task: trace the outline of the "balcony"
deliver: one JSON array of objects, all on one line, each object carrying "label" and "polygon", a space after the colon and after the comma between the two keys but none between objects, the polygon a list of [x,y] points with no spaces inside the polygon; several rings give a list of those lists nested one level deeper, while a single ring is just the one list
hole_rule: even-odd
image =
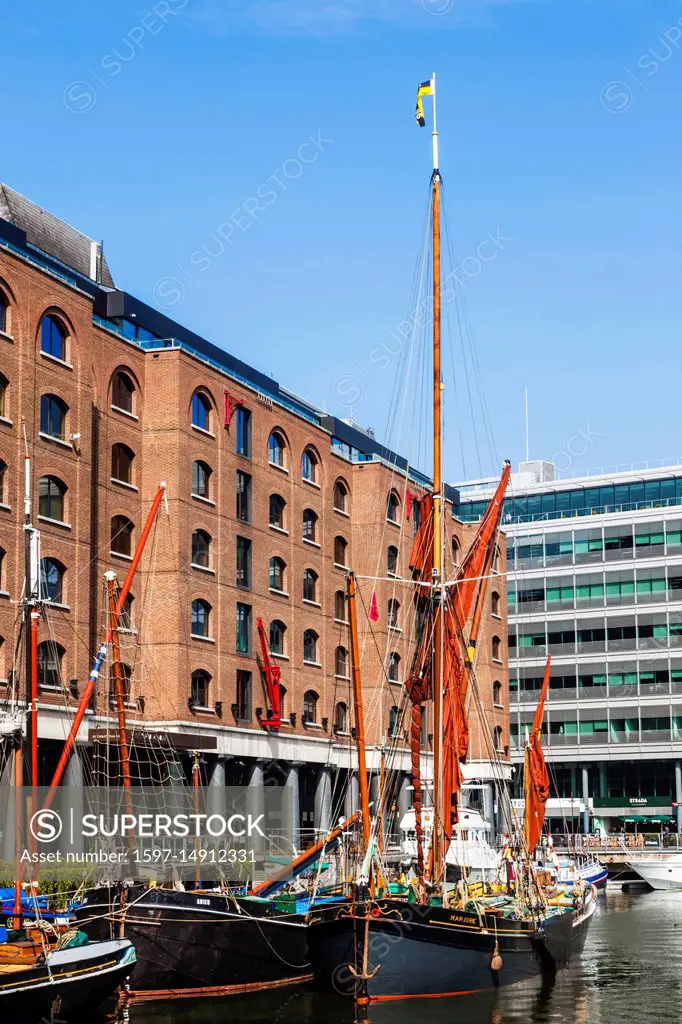
[{"label": "balcony", "polygon": [[606,653],[606,644],[605,640],[595,640],[585,641],[577,640],[577,654]]},{"label": "balcony", "polygon": [[547,654],[547,649],[546,645],[538,645],[536,646],[522,646],[510,649],[509,654],[510,658],[526,659],[537,658],[546,658]]}]

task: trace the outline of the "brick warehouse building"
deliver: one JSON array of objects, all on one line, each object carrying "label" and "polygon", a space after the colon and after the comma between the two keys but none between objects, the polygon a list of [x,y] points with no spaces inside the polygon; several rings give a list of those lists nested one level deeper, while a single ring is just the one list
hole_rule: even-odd
[{"label": "brick warehouse building", "polygon": [[[290,787],[294,798],[294,828],[329,824],[334,787],[344,785],[352,763],[350,666],[344,593],[346,565],[360,576],[360,622],[370,767],[376,771],[381,747],[392,733],[405,740],[404,725],[396,716],[411,651],[411,593],[399,578],[406,577],[415,524],[404,515],[405,490],[422,495],[430,482],[356,426],[326,414],[260,373],[116,287],[99,245],[0,184],[0,679],[6,687],[16,640],[16,619],[23,581],[23,430],[32,460],[34,521],[41,533],[42,589],[46,603],[39,636],[41,775],[48,781],[102,633],[105,613],[103,574],[112,569],[122,581],[158,484],[165,480],[167,496],[131,590],[128,627],[122,634],[122,658],[128,667],[130,719],[175,735],[213,737],[216,750],[204,754],[205,769],[216,783],[277,781]],[[486,809],[491,811],[489,733],[505,758],[509,750],[505,586],[492,589],[479,644],[479,678],[486,725],[472,712],[471,776],[482,781]],[[283,683],[283,728],[274,736],[259,723],[267,705],[258,660],[257,618],[263,619]],[[91,746],[93,731],[113,721],[106,696],[99,692],[78,737],[82,747]],[[390,762],[400,812],[410,805],[407,746]],[[457,561],[476,528],[448,515],[449,549]],[[380,618],[369,638],[365,612],[374,589]],[[79,762],[73,758],[68,778],[79,780]],[[458,507],[458,492],[449,489],[449,510]],[[228,428],[225,409],[234,405]]]}]

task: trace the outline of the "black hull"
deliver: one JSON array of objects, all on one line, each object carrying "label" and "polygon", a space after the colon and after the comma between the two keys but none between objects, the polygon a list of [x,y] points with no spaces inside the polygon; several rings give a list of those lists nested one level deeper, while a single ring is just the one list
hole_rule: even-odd
[{"label": "black hull", "polygon": [[[328,908],[311,916],[309,948],[316,974],[339,993],[348,996],[361,995],[361,988],[353,973],[362,967],[366,922],[369,921],[368,974],[377,973],[367,981],[368,997],[381,999],[470,994],[493,991],[498,988],[552,973],[582,951],[595,904],[590,895],[590,903],[582,915],[576,910],[550,919],[540,928],[487,915],[481,921],[476,913],[412,905],[393,900],[378,901],[372,904],[368,915],[352,916],[349,908]],[[496,940],[502,960],[501,969],[493,970],[491,966]]]},{"label": "black hull", "polygon": [[[133,886],[126,894],[125,936],[135,945],[138,960],[130,982],[134,992],[154,992],[159,994],[190,990],[197,995],[248,991],[308,980],[312,972],[307,953],[306,928],[302,919],[293,915],[279,914],[273,904],[230,900],[220,896]],[[92,938],[101,938],[120,927],[114,916],[120,909],[120,896],[112,890],[103,889],[88,893],[77,915],[79,926]]]},{"label": "black hull", "polygon": [[[72,963],[59,966],[51,962],[50,973],[45,965],[21,972],[0,974],[0,1012],[20,1020],[22,1024],[37,1024],[54,1019],[70,1020],[92,1012],[113,994],[120,985],[124,984],[134,966],[134,953],[126,942],[126,949],[109,949],[85,962],[76,954]],[[114,946],[123,947],[122,943],[105,943],[109,947]]]}]

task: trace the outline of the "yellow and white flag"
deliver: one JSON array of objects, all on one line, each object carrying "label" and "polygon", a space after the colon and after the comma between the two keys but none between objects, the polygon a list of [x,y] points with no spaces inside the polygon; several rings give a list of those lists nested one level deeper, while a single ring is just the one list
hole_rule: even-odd
[{"label": "yellow and white flag", "polygon": [[425,125],[425,121],[423,105],[423,95],[433,95],[432,80],[429,80],[420,84],[418,88],[415,117],[419,126],[424,127]]}]

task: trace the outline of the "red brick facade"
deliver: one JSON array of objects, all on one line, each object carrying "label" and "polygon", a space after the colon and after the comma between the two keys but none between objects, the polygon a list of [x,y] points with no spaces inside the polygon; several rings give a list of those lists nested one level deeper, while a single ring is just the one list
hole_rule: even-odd
[{"label": "red brick facade", "polygon": [[[9,302],[4,333],[0,334],[0,371],[8,383],[0,426],[0,458],[6,465],[0,503],[0,547],[4,552],[0,580],[0,679],[8,678],[23,574],[23,429],[32,463],[34,521],[40,528],[43,558],[54,558],[65,568],[61,604],[49,610],[49,626],[41,621],[40,641],[52,636],[64,651],[60,676],[65,687],[82,691],[103,626],[103,573],[113,568],[122,580],[130,560],[110,552],[112,518],[123,515],[132,521],[134,546],[159,483],[165,481],[167,494],[134,584],[132,623],[141,643],[122,635],[123,658],[133,665],[131,701],[144,698],[144,718],[260,731],[255,708],[267,708],[257,663],[256,617],[286,624],[285,654],[278,659],[286,692],[284,714],[296,719],[285,731],[332,736],[338,702],[351,706],[349,673],[336,658],[338,647],[349,648],[347,627],[335,618],[335,594],[345,588],[345,570],[335,563],[335,538],[342,537],[348,545],[345,561],[358,575],[366,709],[371,742],[380,746],[387,733],[390,706],[401,704],[401,682],[409,664],[411,628],[410,589],[388,575],[388,547],[398,548],[397,575],[406,578],[414,525],[403,521],[405,478],[382,461],[351,462],[333,449],[329,433],[177,347],[147,352],[93,321],[93,298],[5,250],[0,253],[0,288]],[[498,614],[485,613],[479,647],[478,678],[489,730],[501,728],[500,748],[509,750],[505,576],[500,575]],[[251,412],[251,457],[236,454],[237,419],[223,427],[225,388]],[[67,485],[61,523],[38,517],[38,480],[50,475]],[[41,394],[55,395],[68,406],[63,443],[40,434]],[[47,312],[54,312],[66,329],[66,357],[62,362],[41,352],[40,321]],[[252,672],[251,722],[235,722],[237,670]],[[134,383],[132,415],[112,407],[112,380],[119,369]],[[112,446],[123,443],[134,454],[130,485],[112,480]],[[237,654],[237,603],[251,607],[251,653]],[[189,707],[191,675],[201,669],[211,677],[205,711]],[[237,518],[236,472],[251,476],[251,523]],[[251,542],[251,585],[238,586],[236,552],[238,537]],[[210,606],[208,638],[191,636],[192,600],[202,600]],[[200,529],[211,538],[209,568],[192,566],[192,533]],[[208,500],[192,495],[192,463],[198,459],[211,469]],[[210,403],[208,431],[192,426],[192,397],[199,390]],[[472,759],[489,759],[476,709],[472,709]],[[277,429],[285,444],[283,469],[269,462],[268,438]],[[269,525],[269,502],[274,493],[285,499],[283,530]],[[283,593],[270,590],[270,560],[275,556],[285,563]],[[448,517],[448,530],[464,551],[474,530]],[[303,633],[313,629],[319,638],[312,663],[304,663]],[[318,694],[314,724],[302,724],[305,692]],[[314,483],[303,479],[300,459],[307,448],[316,458]],[[303,512],[310,508],[317,516],[314,543],[303,539]],[[308,568],[318,574],[313,601],[303,599],[303,576]],[[341,479],[348,492],[346,512],[334,509],[334,486]],[[365,626],[373,589],[380,618],[371,636]],[[400,497],[396,524],[387,520],[387,497],[393,487]],[[387,680],[389,654],[401,656],[397,683]],[[388,626],[389,600],[400,602],[396,629]],[[63,706],[64,696],[47,692],[42,700]],[[492,659],[492,636],[500,636],[499,662]],[[493,681],[501,682],[499,707],[493,707]],[[97,711],[106,714],[106,704],[98,698]],[[504,545],[499,570],[504,573]]]}]

